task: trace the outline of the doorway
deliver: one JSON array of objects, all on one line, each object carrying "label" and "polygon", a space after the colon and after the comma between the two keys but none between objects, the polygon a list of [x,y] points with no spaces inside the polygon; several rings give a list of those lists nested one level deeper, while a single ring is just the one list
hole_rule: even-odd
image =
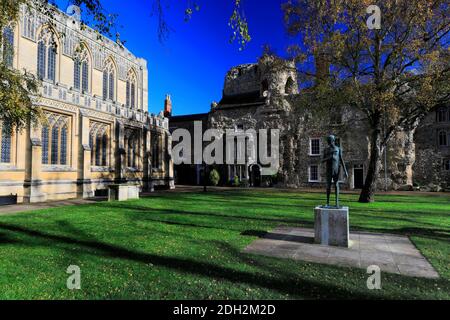
[{"label": "doorway", "polygon": [[261,170],[259,166],[260,165],[253,165],[251,168],[251,172],[250,176],[251,180],[251,186],[254,187],[260,187],[261,185]]},{"label": "doorway", "polygon": [[364,185],[364,166],[362,165],[355,165],[353,169],[353,175],[354,185],[354,189],[362,189]]}]

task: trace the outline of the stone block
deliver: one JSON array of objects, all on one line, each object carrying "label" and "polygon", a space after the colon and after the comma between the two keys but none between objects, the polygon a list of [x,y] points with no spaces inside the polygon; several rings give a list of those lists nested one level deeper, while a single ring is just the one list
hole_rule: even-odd
[{"label": "stone block", "polygon": [[131,185],[129,186],[128,187],[128,200],[137,199],[139,199],[139,186],[137,185]]},{"label": "stone block", "polygon": [[125,201],[133,199],[139,199],[139,187],[138,185],[114,184],[115,185],[110,185],[108,191],[108,200],[111,201]]},{"label": "stone block", "polygon": [[325,245],[344,247],[348,248],[350,243],[349,238],[349,207],[344,207],[337,209],[333,208],[315,207],[315,243]]}]

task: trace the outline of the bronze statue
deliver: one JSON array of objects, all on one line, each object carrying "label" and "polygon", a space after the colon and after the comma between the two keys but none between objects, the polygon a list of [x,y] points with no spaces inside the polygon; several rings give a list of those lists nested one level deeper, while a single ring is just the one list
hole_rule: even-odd
[{"label": "bronze statue", "polygon": [[336,137],[333,135],[331,135],[327,138],[328,146],[324,151],[323,159],[322,162],[326,162],[326,168],[327,190],[327,207],[330,207],[330,201],[331,187],[333,183],[335,187],[336,201],[336,208],[340,208],[339,205],[339,180],[341,165],[344,170],[345,177],[348,178],[348,172],[345,163],[343,159],[342,152],[341,148],[336,145]]}]

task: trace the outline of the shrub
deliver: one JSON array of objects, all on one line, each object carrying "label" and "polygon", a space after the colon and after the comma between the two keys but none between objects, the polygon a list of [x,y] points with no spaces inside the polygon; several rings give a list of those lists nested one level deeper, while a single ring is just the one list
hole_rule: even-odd
[{"label": "shrub", "polygon": [[237,187],[241,186],[240,185],[239,177],[236,175],[235,177],[234,175],[233,186]]},{"label": "shrub", "polygon": [[218,185],[220,180],[220,176],[217,170],[215,169],[214,169],[210,172],[209,179],[212,186],[216,186]]}]

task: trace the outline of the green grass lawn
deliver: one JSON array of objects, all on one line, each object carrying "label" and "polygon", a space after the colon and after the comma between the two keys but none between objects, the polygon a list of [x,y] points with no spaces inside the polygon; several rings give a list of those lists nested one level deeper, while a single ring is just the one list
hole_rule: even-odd
[{"label": "green grass lawn", "polygon": [[[343,195],[342,203],[350,206],[351,229],[408,235],[441,275],[439,280],[419,279],[387,274],[382,274],[382,290],[369,291],[366,285],[367,275],[365,270],[330,266],[244,254],[240,251],[257,238],[252,235],[284,225],[312,227],[314,206],[323,202],[322,194],[266,191],[237,190],[212,193],[166,193],[135,201],[120,203],[98,203],[82,206],[58,208],[0,217],[0,298],[5,299],[313,299],[317,298],[450,299],[450,196],[423,196],[377,196],[377,204],[357,204],[357,195]],[[78,265],[81,269],[81,290],[70,291],[66,287],[68,265]]]}]

